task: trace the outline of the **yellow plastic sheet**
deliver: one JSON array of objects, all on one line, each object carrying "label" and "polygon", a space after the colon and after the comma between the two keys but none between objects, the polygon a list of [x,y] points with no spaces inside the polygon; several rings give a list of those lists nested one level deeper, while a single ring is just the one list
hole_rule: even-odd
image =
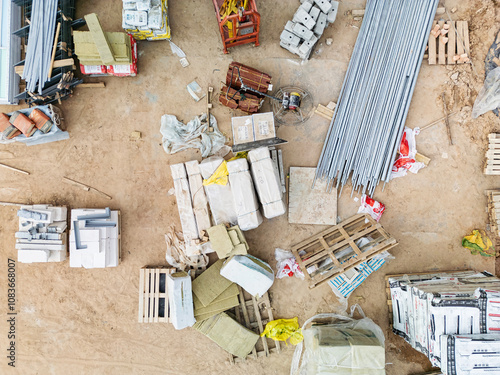
[{"label": "yellow plastic sheet", "polygon": [[203,185],[206,186],[214,184],[223,185],[227,185],[228,181],[228,176],[229,174],[227,168],[227,162],[223,161],[215,171],[210,177],[209,179],[204,179],[203,181]]},{"label": "yellow plastic sheet", "polygon": [[267,323],[264,331],[261,335],[261,337],[265,336],[274,340],[279,341],[285,341],[289,338],[292,345],[296,345],[303,340],[303,336],[300,328],[298,322],[298,318],[296,317],[291,319],[279,319],[271,321]]},{"label": "yellow plastic sheet", "polygon": [[462,241],[462,246],[470,250],[473,255],[477,254],[481,254],[482,256],[486,256],[491,257],[496,255],[495,250],[489,237],[483,231],[483,235],[479,230],[473,230],[472,234],[464,237]]}]

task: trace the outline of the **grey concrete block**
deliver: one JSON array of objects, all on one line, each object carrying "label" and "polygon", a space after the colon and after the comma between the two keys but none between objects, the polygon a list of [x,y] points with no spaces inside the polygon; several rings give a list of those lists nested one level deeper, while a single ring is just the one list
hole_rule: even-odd
[{"label": "grey concrete block", "polygon": [[303,9],[304,11],[309,12],[311,9],[313,5],[312,2],[305,2],[300,5],[299,9]]},{"label": "grey concrete block", "polygon": [[293,28],[293,33],[301,38],[309,41],[314,34],[313,32],[303,25],[299,23],[295,23],[294,27]]},{"label": "grey concrete block", "polygon": [[283,41],[283,42],[297,47],[300,42],[300,38],[297,36],[287,31],[288,30],[283,30],[283,31],[280,36],[280,40]]},{"label": "grey concrete block", "polygon": [[304,59],[308,58],[314,46],[318,40],[317,36],[313,36],[310,41],[305,41],[300,45],[298,49],[299,51],[299,56]]},{"label": "grey concrete block", "polygon": [[332,8],[332,4],[327,0],[314,0],[323,13],[327,14]]},{"label": "grey concrete block", "polygon": [[337,1],[332,1],[332,8],[329,13],[328,11],[327,17],[327,21],[328,23],[332,23],[335,21],[338,11],[339,2]]},{"label": "grey concrete block", "polygon": [[293,32],[293,28],[295,24],[293,21],[287,21],[286,25],[285,26],[285,30],[290,31],[288,32]]},{"label": "grey concrete block", "polygon": [[280,46],[285,49],[292,53],[297,54],[298,54],[299,48],[298,50],[298,46],[293,46],[289,44],[282,41],[280,41]]},{"label": "grey concrete block", "polygon": [[311,30],[315,27],[316,23],[308,13],[299,7],[299,8],[294,15],[293,20],[294,22],[298,22],[303,24],[304,25],[310,30]]},{"label": "grey concrete block", "polygon": [[314,29],[314,33],[317,35],[321,36],[323,33],[324,29],[326,26],[327,19],[327,15],[325,13],[321,12],[316,23],[316,25]]},{"label": "grey concrete block", "polygon": [[321,11],[320,10],[317,6],[313,6],[309,12],[310,16],[316,21],[317,20],[319,15]]},{"label": "grey concrete block", "polygon": [[315,1],[313,0],[300,0],[301,3],[308,2],[312,3]]}]

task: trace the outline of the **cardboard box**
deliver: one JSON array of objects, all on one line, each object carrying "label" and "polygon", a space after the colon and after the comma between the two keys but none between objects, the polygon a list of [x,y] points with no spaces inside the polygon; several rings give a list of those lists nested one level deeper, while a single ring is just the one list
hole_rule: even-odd
[{"label": "cardboard box", "polygon": [[232,120],[233,144],[235,145],[245,143],[252,142],[256,141],[254,131],[253,120],[252,116],[242,116],[240,117],[233,117]]},{"label": "cardboard box", "polygon": [[255,140],[257,141],[274,138],[276,137],[276,132],[273,112],[268,112],[266,113],[257,113],[252,115],[253,119],[253,125]]}]

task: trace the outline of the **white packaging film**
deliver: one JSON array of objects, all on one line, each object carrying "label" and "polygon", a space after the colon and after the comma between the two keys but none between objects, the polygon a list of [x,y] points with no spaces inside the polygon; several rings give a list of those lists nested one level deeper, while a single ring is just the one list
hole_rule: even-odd
[{"label": "white packaging film", "polygon": [[194,311],[192,293],[192,288],[191,277],[185,272],[178,272],[176,273],[167,275],[167,288],[170,313],[170,318],[175,329],[179,330],[193,325],[196,321],[194,317]]}]

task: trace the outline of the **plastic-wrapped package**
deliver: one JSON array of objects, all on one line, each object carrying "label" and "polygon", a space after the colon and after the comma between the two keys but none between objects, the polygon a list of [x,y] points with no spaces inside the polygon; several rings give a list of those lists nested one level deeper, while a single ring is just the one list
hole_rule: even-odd
[{"label": "plastic-wrapped package", "polygon": [[[221,224],[229,223],[233,225],[236,225],[238,221],[235,209],[230,183],[225,185],[213,184],[204,186],[205,191],[211,210],[213,219],[216,225]],[[224,160],[220,157],[211,157],[204,160],[199,164],[199,168],[204,179],[209,179],[210,177],[217,169]]]},{"label": "plastic-wrapped package", "polygon": [[[371,319],[365,317],[359,320],[346,316],[330,313],[316,315],[305,322],[301,330],[305,340],[297,345],[293,358],[290,373],[292,375],[385,375],[385,351],[384,344],[385,340],[383,332]],[[321,321],[325,319],[333,319],[333,323],[318,325],[305,329],[308,324],[314,321]],[[305,352],[301,362],[303,346],[305,346]]]},{"label": "plastic-wrapped package", "polygon": [[195,214],[198,231],[200,238],[204,237],[202,231],[205,231],[212,226],[208,207],[208,203],[202,183],[202,176],[199,168],[199,164],[197,160],[193,160],[185,163],[185,167],[189,180],[189,184],[193,207],[194,214]]},{"label": "plastic-wrapped package", "polygon": [[248,156],[248,160],[250,161],[253,178],[258,195],[263,208],[263,213],[266,218],[270,219],[282,215],[286,213],[286,207],[282,197],[282,191],[278,173],[274,166],[271,158],[269,149],[266,147],[262,147],[249,151]]},{"label": "plastic-wrapped package", "polygon": [[497,67],[489,72],[487,76],[483,86],[480,91],[475,101],[472,112],[472,118],[476,118],[485,113],[491,110],[494,110],[500,107],[500,67]]},{"label": "plastic-wrapped package", "polygon": [[224,135],[219,131],[215,117],[211,114],[210,121],[210,125],[214,131],[208,132],[208,123],[206,114],[202,114],[185,124],[177,120],[176,116],[170,115],[163,115],[161,119],[161,126],[160,131],[163,137],[162,142],[164,150],[169,154],[173,154],[180,151],[190,148],[199,148],[204,158],[215,153],[224,146],[226,139]]},{"label": "plastic-wrapped package", "polygon": [[261,214],[259,210],[259,205],[254,187],[247,160],[242,158],[240,158],[227,162],[227,167],[229,174],[229,179],[231,186],[236,212],[238,219],[238,224],[241,230],[245,231],[257,228],[263,221]]},{"label": "plastic-wrapped package", "polygon": [[195,323],[192,291],[191,278],[187,272],[177,272],[172,274],[167,275],[167,284],[169,304],[169,311],[170,318],[175,329],[178,330],[188,327],[193,326]]}]

